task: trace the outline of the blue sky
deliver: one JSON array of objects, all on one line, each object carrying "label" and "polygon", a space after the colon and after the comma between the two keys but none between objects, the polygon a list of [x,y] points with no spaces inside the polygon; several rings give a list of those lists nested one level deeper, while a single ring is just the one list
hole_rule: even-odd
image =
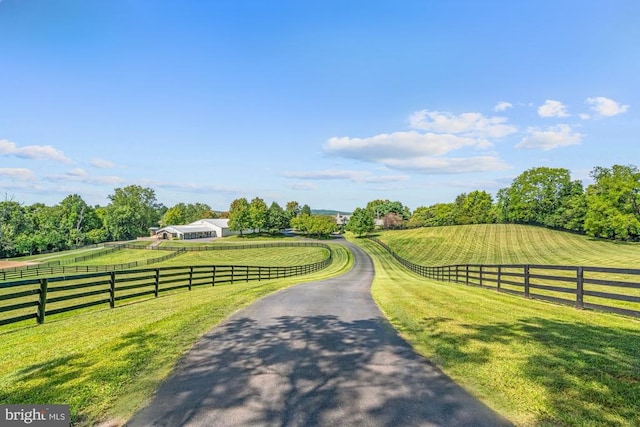
[{"label": "blue sky", "polygon": [[202,202],[224,211],[234,198],[258,196],[283,205],[291,199],[318,209],[352,210],[374,199],[399,200],[411,208],[452,201],[460,193],[483,189],[494,194],[527,169],[540,166],[563,167],[587,184],[592,167],[640,163],[638,147],[640,128],[640,1],[588,1],[474,1],[286,1],[0,0],[0,192],[18,202],[56,204],[69,194],[79,193],[89,204],[106,205],[115,188],[136,184],[153,188],[159,201],[170,207],[178,202]]}]

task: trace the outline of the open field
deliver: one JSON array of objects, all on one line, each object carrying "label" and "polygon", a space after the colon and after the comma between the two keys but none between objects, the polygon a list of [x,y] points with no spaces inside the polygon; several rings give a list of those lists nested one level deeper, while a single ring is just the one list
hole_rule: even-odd
[{"label": "open field", "polygon": [[[524,264],[530,265],[531,296],[550,299],[568,304],[576,304],[578,299],[578,275],[583,277],[583,302],[587,307],[598,308],[608,307],[613,310],[640,312],[640,274],[623,269],[639,269],[640,244],[624,243],[594,239],[580,235],[537,227],[520,225],[492,224],[425,228],[412,230],[382,232],[379,238],[401,257],[416,264],[428,266],[444,266],[468,264],[475,283],[495,288],[498,276],[502,275],[501,290],[524,293]],[[442,271],[447,280],[459,275],[450,271]],[[622,269],[614,271],[592,267],[605,267]],[[498,270],[496,264],[511,265]],[[483,273],[479,273],[481,263],[484,267]],[[577,267],[585,267],[580,274]],[[461,266],[462,273],[464,277],[465,266]]]},{"label": "open field", "polygon": [[376,243],[363,239],[353,239],[373,256],[376,270],[372,291],[375,300],[396,328],[415,349],[433,362],[455,380],[520,426],[623,426],[640,425],[640,413],[637,406],[640,398],[640,320],[590,311],[582,311],[558,305],[507,295],[484,289],[434,281],[412,274],[402,267]]},{"label": "open field", "polygon": [[267,294],[295,284],[335,276],[347,270],[352,264],[350,253],[337,244],[334,248],[334,261],[327,269],[302,277],[197,288],[136,303],[125,304],[114,309],[103,309],[34,326],[20,328],[0,327],[0,403],[57,402],[70,404],[74,423],[78,425],[91,425],[100,420],[109,419],[122,422],[146,401],[180,356],[205,332],[236,310]]},{"label": "open field", "polygon": [[387,244],[402,257],[418,264],[433,266],[457,264],[530,264],[579,265],[605,267],[640,267],[637,262],[640,258],[640,244],[616,242],[594,239],[587,236],[552,230],[540,227],[511,224],[480,224],[476,225],[435,227],[383,232],[377,237]]},{"label": "open field", "polygon": [[176,257],[153,265],[158,267],[167,266],[190,265],[244,265],[267,266],[284,266],[306,264],[318,262],[324,259],[328,256],[328,251],[320,247],[277,247],[277,248],[230,250],[191,252],[187,252]]}]

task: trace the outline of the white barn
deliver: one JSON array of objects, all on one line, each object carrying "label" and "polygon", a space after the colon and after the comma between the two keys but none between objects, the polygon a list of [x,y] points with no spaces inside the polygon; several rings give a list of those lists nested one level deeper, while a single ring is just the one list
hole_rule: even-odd
[{"label": "white barn", "polygon": [[[237,234],[240,234],[240,232],[230,230],[228,225],[229,219],[202,219],[187,225],[174,225],[152,230],[155,237],[159,239],[181,239],[179,240],[218,237],[224,237]],[[242,234],[248,234],[254,232],[251,230],[244,230]]]}]

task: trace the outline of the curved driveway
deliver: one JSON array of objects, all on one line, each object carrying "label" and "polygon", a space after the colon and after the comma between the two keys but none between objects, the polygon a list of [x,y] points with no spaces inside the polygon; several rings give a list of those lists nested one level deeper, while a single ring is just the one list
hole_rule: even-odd
[{"label": "curved driveway", "polygon": [[268,296],[239,311],[206,334],[177,364],[172,374],[163,382],[151,404],[133,417],[128,426],[373,426],[497,426],[510,424],[470,395],[414,351],[398,335],[382,315],[369,294],[374,271],[370,257],[356,246],[346,243],[355,254],[353,270],[337,278],[298,285]]}]

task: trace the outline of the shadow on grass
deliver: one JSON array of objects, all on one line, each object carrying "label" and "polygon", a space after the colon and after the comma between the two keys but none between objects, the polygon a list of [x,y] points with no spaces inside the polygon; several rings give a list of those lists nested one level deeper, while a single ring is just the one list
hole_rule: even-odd
[{"label": "shadow on grass", "polygon": [[351,425],[396,426],[435,425],[476,426],[510,425],[507,421],[499,417],[412,351],[410,347],[398,337],[385,320],[375,318],[346,321],[330,315],[310,316],[280,316],[264,326],[249,318],[238,318],[218,327],[201,339],[185,359],[178,364],[174,373],[160,388],[153,402],[129,422],[129,426],[225,425],[302,426]]},{"label": "shadow on grass", "polygon": [[[156,335],[140,331],[124,335],[110,347],[93,350],[101,355],[90,352],[81,354],[75,353],[55,358],[43,363],[33,364],[15,372],[9,382],[0,384],[0,404],[69,404],[71,412],[71,421],[73,425],[90,425],[100,414],[87,412],[87,407],[91,407],[98,412],[109,405],[114,391],[118,390],[149,362],[157,352],[157,347],[149,344],[158,341]],[[103,352],[110,355],[106,362]],[[103,359],[102,363],[95,362]]]},{"label": "shadow on grass", "polygon": [[[433,332],[434,344],[437,354],[444,355],[447,364],[463,363],[480,366],[488,362],[490,356],[489,349],[485,347],[473,352],[464,350],[471,341],[506,345],[528,343],[534,344],[535,353],[528,355],[520,370],[522,377],[544,388],[549,415],[539,415],[537,425],[640,425],[640,412],[637,407],[640,400],[640,337],[637,329],[613,328],[584,323],[568,322],[534,317],[521,319],[514,323],[499,323],[488,325],[464,325],[467,331],[464,335]],[[447,319],[424,319],[426,328],[431,323],[437,332],[437,324]]]}]

